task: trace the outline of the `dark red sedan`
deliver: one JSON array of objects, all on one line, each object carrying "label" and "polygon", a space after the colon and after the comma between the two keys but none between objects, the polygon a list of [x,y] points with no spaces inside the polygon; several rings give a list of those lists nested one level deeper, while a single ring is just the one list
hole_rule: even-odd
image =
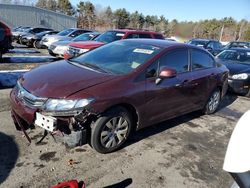
[{"label": "dark red sedan", "polygon": [[101,153],[111,152],[119,148],[127,139],[133,129],[137,130],[168,119],[201,109],[206,115],[215,112],[227,89],[228,70],[224,65],[216,64],[212,55],[199,47],[156,39],[131,39],[122,40],[108,44],[73,59],[60,61],[39,67],[25,74],[19,79],[18,83],[11,93],[12,114],[17,129],[23,129],[38,126],[53,133],[63,132],[64,137],[73,137],[77,145],[82,144],[87,140],[95,150]]}]

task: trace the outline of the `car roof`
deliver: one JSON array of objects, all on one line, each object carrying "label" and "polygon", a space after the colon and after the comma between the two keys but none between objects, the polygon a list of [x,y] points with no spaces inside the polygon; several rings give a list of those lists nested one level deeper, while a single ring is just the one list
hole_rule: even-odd
[{"label": "car roof", "polygon": [[154,31],[140,30],[134,29],[130,29],[124,28],[126,29],[117,29],[107,30],[110,31],[124,32],[127,33],[145,33],[150,34],[148,33],[155,34],[162,34]]},{"label": "car roof", "polygon": [[207,39],[199,38],[195,38],[190,40],[191,41],[208,41],[206,42],[211,41],[217,41],[215,42],[219,41],[215,39]]},{"label": "car roof", "polygon": [[183,43],[179,43],[172,41],[165,40],[159,39],[126,39],[124,40],[119,40],[122,41],[130,41],[139,42],[139,43],[148,45],[157,46],[162,48],[175,47],[184,47],[193,48],[205,51],[207,51],[199,47],[197,47],[193,45]]}]

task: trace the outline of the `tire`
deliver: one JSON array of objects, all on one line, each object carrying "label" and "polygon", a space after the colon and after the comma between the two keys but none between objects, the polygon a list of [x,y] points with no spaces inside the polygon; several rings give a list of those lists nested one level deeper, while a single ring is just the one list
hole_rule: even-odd
[{"label": "tire", "polygon": [[124,108],[122,107],[115,107],[117,108],[113,108],[105,113],[94,122],[91,127],[91,134],[90,143],[93,149],[94,149],[98,152],[103,154],[112,152],[116,150],[122,146],[127,139],[130,134],[133,123],[131,114]]},{"label": "tire", "polygon": [[207,101],[207,102],[203,110],[204,114],[208,114],[206,115],[212,114],[217,110],[221,100],[221,91],[219,89],[215,89],[217,90],[214,90]]},{"label": "tire", "polygon": [[250,98],[250,88],[248,91],[244,96]]},{"label": "tire", "polygon": [[33,43],[34,48],[39,49],[41,49],[41,45],[39,40],[35,40]]},{"label": "tire", "polygon": [[58,56],[51,51],[51,50],[48,50],[49,54],[54,57]]}]

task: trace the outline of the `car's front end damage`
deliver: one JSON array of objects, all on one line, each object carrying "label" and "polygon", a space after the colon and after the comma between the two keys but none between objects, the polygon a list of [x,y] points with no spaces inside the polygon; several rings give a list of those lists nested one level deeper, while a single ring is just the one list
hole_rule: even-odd
[{"label": "car's front end damage", "polygon": [[40,97],[35,96],[29,92],[18,82],[16,86],[12,91],[10,95],[11,102],[12,108],[12,116],[17,130],[23,131],[30,143],[31,141],[26,131],[27,129],[32,128],[39,127],[43,128],[45,137],[49,133],[58,141],[62,142],[71,147],[86,144],[87,140],[87,133],[91,122],[93,121],[97,114],[91,110],[86,107],[95,100],[93,98],[89,98],[77,100],[69,99],[55,99]]}]

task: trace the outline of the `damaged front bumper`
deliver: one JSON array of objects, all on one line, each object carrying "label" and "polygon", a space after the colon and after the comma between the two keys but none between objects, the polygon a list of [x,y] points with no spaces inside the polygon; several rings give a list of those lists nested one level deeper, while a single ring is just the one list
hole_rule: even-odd
[{"label": "damaged front bumper", "polygon": [[79,146],[87,143],[87,137],[88,137],[87,133],[89,132],[90,124],[95,116],[95,114],[90,112],[85,109],[78,113],[73,115],[67,112],[66,111],[64,115],[62,111],[59,116],[55,116],[50,112],[45,112],[38,108],[33,108],[25,104],[18,96],[18,89],[14,88],[10,95],[12,110],[11,114],[15,125],[17,130],[23,131],[25,135],[29,142],[31,142],[31,140],[26,132],[27,129],[31,128],[35,128],[35,126],[39,126],[43,128],[45,136],[49,133],[54,137],[56,141],[62,142],[71,147]]}]

